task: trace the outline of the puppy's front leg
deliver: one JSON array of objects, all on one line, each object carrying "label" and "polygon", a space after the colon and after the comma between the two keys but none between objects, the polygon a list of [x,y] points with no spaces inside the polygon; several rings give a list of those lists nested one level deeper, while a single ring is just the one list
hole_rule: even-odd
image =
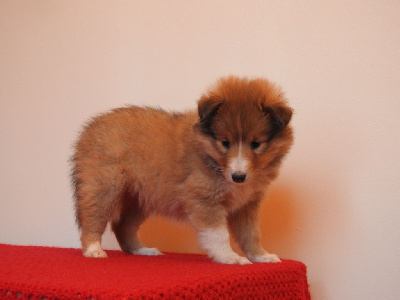
[{"label": "puppy's front leg", "polygon": [[256,200],[247,204],[247,205],[228,217],[229,226],[233,235],[241,248],[252,262],[273,262],[271,263],[282,262],[277,255],[268,253],[260,244],[260,233],[258,227],[258,213],[260,201]]},{"label": "puppy's front leg", "polygon": [[210,257],[216,262],[226,264],[238,264],[242,265],[252,263],[245,257],[240,256],[236,253],[235,253],[231,247],[230,242],[228,229],[226,225],[218,225],[220,226],[200,229],[197,229],[200,243],[203,249],[205,249]]},{"label": "puppy's front leg", "polygon": [[192,213],[190,217],[190,221],[197,231],[199,240],[201,246],[215,262],[226,264],[238,264],[242,265],[252,263],[245,257],[239,256],[231,247],[226,217],[227,213],[223,208],[218,205],[200,205]]}]

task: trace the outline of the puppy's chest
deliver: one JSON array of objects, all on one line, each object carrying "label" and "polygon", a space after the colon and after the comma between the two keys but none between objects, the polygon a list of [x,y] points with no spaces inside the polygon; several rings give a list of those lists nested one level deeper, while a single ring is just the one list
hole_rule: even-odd
[{"label": "puppy's chest", "polygon": [[245,187],[237,187],[231,188],[224,198],[224,205],[228,211],[234,211],[245,205],[249,202],[253,200],[256,194],[255,190],[252,188],[248,186],[243,186]]}]

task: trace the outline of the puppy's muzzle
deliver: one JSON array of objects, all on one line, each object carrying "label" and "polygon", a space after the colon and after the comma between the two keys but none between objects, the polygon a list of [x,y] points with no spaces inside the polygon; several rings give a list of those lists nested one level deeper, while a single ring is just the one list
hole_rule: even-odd
[{"label": "puppy's muzzle", "polygon": [[231,176],[232,180],[236,183],[240,183],[244,182],[246,178],[246,174],[244,173],[235,173],[231,174]]}]

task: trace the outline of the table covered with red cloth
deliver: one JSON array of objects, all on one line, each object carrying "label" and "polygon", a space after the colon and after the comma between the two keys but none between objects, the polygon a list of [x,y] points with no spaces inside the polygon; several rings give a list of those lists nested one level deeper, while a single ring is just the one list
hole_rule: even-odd
[{"label": "table covered with red cloth", "polygon": [[27,246],[16,246],[0,244],[0,299],[158,299],[310,299],[307,281],[305,265],[299,262],[288,260],[276,264],[258,263],[250,265],[226,265],[214,263],[204,255],[190,254],[176,254],[168,253],[161,256],[146,256],[128,255],[120,251],[107,251],[109,257],[105,259],[84,258],[80,249]]}]

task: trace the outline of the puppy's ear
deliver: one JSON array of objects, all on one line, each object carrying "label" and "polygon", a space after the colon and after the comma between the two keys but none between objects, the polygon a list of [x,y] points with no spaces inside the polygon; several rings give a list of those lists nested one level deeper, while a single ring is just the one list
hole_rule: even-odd
[{"label": "puppy's ear", "polygon": [[223,100],[213,98],[209,98],[203,97],[199,100],[198,105],[198,112],[200,119],[201,122],[204,122],[206,119],[211,118],[215,115],[222,104]]},{"label": "puppy's ear", "polygon": [[212,121],[213,117],[217,114],[218,110],[221,106],[223,104],[223,100],[215,98],[205,97],[203,97],[199,100],[198,105],[198,114],[200,118],[200,122],[197,123],[196,126],[202,132],[207,135],[209,135],[213,136],[213,133],[211,129]]},{"label": "puppy's ear", "polygon": [[264,113],[270,121],[271,129],[270,133],[269,134],[269,140],[271,140],[280,132],[287,126],[291,119],[293,113],[291,108],[283,104],[281,105],[269,107],[263,107],[262,109]]}]

